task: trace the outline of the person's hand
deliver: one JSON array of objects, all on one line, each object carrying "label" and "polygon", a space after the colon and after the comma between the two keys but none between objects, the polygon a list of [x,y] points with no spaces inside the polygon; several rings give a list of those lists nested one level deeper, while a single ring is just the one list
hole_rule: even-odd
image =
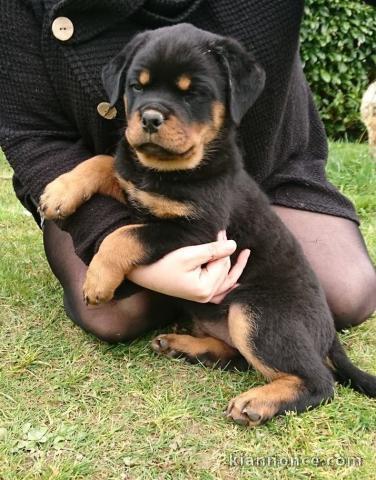
[{"label": "person's hand", "polygon": [[141,286],[167,295],[203,303],[220,303],[229,292],[238,286],[237,282],[245,267],[250,254],[250,250],[243,250],[239,255],[235,264],[231,269],[230,256],[236,249],[236,243],[231,240],[227,240],[225,232],[219,232],[218,241],[206,244],[181,248],[170,253],[151,265],[137,267],[128,275],[128,279]]}]

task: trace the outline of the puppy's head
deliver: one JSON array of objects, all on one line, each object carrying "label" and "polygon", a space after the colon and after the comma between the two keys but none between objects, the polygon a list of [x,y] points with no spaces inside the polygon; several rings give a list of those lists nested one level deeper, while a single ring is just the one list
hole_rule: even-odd
[{"label": "puppy's head", "polygon": [[126,138],[135,151],[140,162],[145,166],[163,171],[192,169],[200,164],[210,144],[218,138],[224,125],[238,125],[246,112],[257,98],[264,85],[264,72],[256,63],[253,57],[238,42],[203,31],[185,23],[139,34],[103,69],[103,83],[113,105],[120,96],[124,97],[127,119]]}]

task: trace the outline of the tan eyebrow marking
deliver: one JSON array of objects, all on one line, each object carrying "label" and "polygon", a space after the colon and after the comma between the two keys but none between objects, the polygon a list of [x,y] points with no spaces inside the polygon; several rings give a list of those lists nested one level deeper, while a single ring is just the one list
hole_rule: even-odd
[{"label": "tan eyebrow marking", "polygon": [[177,83],[177,85],[180,90],[185,91],[189,89],[191,85],[191,79],[188,75],[184,74],[183,74],[178,78]]},{"label": "tan eyebrow marking", "polygon": [[150,74],[149,70],[145,69],[141,71],[139,75],[139,83],[144,86],[148,84],[150,81]]}]

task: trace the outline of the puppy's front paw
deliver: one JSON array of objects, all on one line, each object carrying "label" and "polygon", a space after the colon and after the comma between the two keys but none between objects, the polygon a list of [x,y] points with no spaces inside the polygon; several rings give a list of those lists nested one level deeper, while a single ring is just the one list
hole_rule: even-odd
[{"label": "puppy's front paw", "polygon": [[130,272],[139,262],[140,258],[142,258],[143,250],[142,244],[133,236],[133,230],[142,227],[139,225],[128,225],[130,226],[121,227],[110,234],[104,239],[97,253],[93,258],[88,268],[85,282],[83,288],[83,293],[84,299],[87,304],[96,304],[108,302],[112,299],[116,289]]},{"label": "puppy's front paw", "polygon": [[88,268],[85,281],[83,287],[83,296],[85,303],[95,305],[108,302],[113,298],[116,289],[124,279],[125,273],[113,263],[105,256],[98,252],[94,257]]},{"label": "puppy's front paw", "polygon": [[94,271],[89,267],[83,287],[83,297],[86,304],[97,305],[103,303],[109,302],[113,298],[115,289],[114,282],[109,281],[105,281],[104,277],[101,278],[100,272]]},{"label": "puppy's front paw", "polygon": [[75,212],[77,208],[89,198],[89,194],[83,189],[81,184],[77,183],[74,179],[70,177],[70,173],[62,175],[47,185],[43,193],[40,198],[39,208],[44,217],[49,220],[57,219],[61,219],[69,216]]},{"label": "puppy's front paw", "polygon": [[113,298],[114,294],[114,290],[107,288],[99,283],[101,282],[91,277],[86,277],[86,279],[83,288],[83,299],[87,305],[97,305],[103,303],[109,302]]}]

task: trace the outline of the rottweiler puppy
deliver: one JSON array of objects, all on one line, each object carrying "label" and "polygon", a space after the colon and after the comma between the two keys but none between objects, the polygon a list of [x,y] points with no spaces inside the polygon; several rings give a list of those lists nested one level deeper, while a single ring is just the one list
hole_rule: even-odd
[{"label": "rottweiler puppy", "polygon": [[[247,52],[237,41],[200,30],[186,23],[139,34],[103,69],[103,81],[112,105],[122,96],[125,102],[127,125],[114,160],[108,156],[100,155],[86,161],[49,184],[40,200],[40,208],[46,218],[53,219],[69,215],[93,194],[99,193],[113,196],[126,204],[131,213],[132,223],[113,232],[105,238],[89,266],[83,289],[86,302],[93,304],[109,301],[117,288],[133,267],[151,263],[177,248],[214,241],[219,230],[227,230],[229,237],[237,241],[238,251],[251,248],[252,260],[244,270],[238,288],[229,293],[221,305],[201,304],[181,300],[183,306],[196,321],[196,335],[163,334],[152,341],[154,350],[163,354],[226,364],[240,355],[271,382],[243,393],[229,402],[227,416],[239,423],[254,426],[287,411],[302,411],[332,398],[335,378],[372,397],[376,395],[376,378],[360,370],[350,362],[337,338],[332,317],[322,290],[298,243],[271,208],[267,197],[245,170],[236,140],[236,127],[263,89],[265,74],[251,53]],[[226,329],[230,340],[224,343],[216,327]]]}]

